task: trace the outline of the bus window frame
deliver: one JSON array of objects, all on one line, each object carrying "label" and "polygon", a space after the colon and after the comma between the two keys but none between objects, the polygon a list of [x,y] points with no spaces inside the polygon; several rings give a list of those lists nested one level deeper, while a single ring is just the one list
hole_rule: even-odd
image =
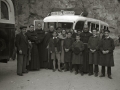
[{"label": "bus window frame", "polygon": [[36,27],[37,25],[36,24],[40,23],[42,25],[42,29],[44,29],[44,24],[43,20],[35,20],[33,21],[34,29],[34,30],[38,28]]},{"label": "bus window frame", "polygon": [[[1,2],[5,3],[7,7],[8,13],[8,19],[5,18],[4,20],[1,15],[0,13],[0,19],[2,20],[9,21],[10,19],[10,10],[11,12],[10,7],[7,1],[3,0],[0,1],[0,6],[1,6]],[[0,9],[1,14],[2,12],[1,9],[2,11],[2,6]]]},{"label": "bus window frame", "polygon": [[[54,26],[55,29],[57,29],[58,27],[61,27],[58,24],[61,23],[61,25],[64,23],[71,23],[72,25],[70,29],[73,29],[74,26],[74,23],[73,22],[44,22],[44,24],[47,24],[46,26],[47,26],[48,30],[50,26]],[[49,24],[52,23],[52,24]],[[62,26],[61,26],[62,27]],[[45,28],[46,28],[46,27]]]},{"label": "bus window frame", "polygon": [[3,19],[1,19],[1,13],[0,16],[0,23],[13,24],[15,24],[15,12],[14,14],[15,10],[14,12],[14,6],[12,1],[10,0],[4,0],[0,0],[0,13],[1,11],[1,1],[3,1],[5,4],[6,2],[6,4],[8,8],[9,20]]},{"label": "bus window frame", "polygon": [[[84,22],[84,25],[86,21],[82,20],[77,20],[79,21],[76,21],[75,25],[73,22],[73,29],[77,30],[76,29],[76,26],[78,22]],[[83,25],[83,27],[84,27],[84,26]]]}]

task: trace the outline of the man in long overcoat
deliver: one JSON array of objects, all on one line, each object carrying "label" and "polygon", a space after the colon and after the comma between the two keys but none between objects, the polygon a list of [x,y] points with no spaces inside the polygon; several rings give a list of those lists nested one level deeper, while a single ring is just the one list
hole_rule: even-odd
[{"label": "man in long overcoat", "polygon": [[107,70],[108,78],[112,79],[111,74],[111,67],[114,66],[114,61],[113,52],[115,48],[114,41],[112,38],[111,39],[109,35],[110,31],[109,30],[105,30],[104,32],[105,36],[106,37],[102,39],[100,43],[100,52],[101,50],[100,57],[100,62],[99,63],[102,67],[102,71],[101,69],[102,73],[100,76],[101,77],[105,77],[105,67],[107,67]]},{"label": "man in long overcoat", "polygon": [[43,62],[44,56],[43,58],[44,54],[43,56],[44,53],[43,53],[45,50],[43,42],[45,35],[45,31],[43,31],[42,26],[39,22],[37,29],[35,31],[37,34],[37,43],[39,55],[40,67],[43,68],[44,66],[44,60]]},{"label": "man in long overcoat", "polygon": [[26,64],[27,66],[27,55],[28,51],[27,53],[28,49],[28,40],[25,34],[26,32],[26,28],[28,27],[24,26],[21,26],[20,29],[21,29],[21,33],[20,33],[16,36],[16,40],[17,54],[17,73],[19,76],[23,76],[23,73],[27,73]]},{"label": "man in long overcoat", "polygon": [[30,28],[29,32],[28,30],[26,34],[28,38],[28,39],[31,43],[32,44],[31,55],[31,60],[29,64],[29,69],[32,70],[39,70],[40,68],[40,63],[38,51],[38,45],[37,47],[38,41],[37,34],[34,30],[34,25],[30,25],[29,28]]},{"label": "man in long overcoat", "polygon": [[89,29],[87,25],[85,25],[82,33],[80,34],[81,40],[84,44],[83,58],[83,71],[84,73],[88,73],[89,71],[89,53],[88,42],[89,38],[93,35],[89,32]]},{"label": "man in long overcoat", "polygon": [[54,30],[54,26],[50,26],[48,33],[45,35],[43,43],[43,49],[44,47],[43,56],[44,68],[47,68],[52,69],[52,63],[50,59],[49,45],[49,43],[50,39],[54,36],[52,36]]},{"label": "man in long overcoat", "polygon": [[88,48],[90,49],[89,52],[89,65],[90,63],[89,67],[90,65],[89,70],[89,76],[92,75],[93,75],[93,66],[94,64],[94,68],[95,76],[98,76],[98,69],[99,59],[98,55],[99,57],[99,46],[100,40],[98,36],[97,35],[97,30],[95,29],[92,30],[93,36],[91,36],[88,42]]}]

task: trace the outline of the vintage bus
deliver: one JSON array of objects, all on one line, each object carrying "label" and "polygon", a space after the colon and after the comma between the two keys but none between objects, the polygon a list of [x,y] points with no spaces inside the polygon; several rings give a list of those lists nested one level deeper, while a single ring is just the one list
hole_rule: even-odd
[{"label": "vintage bus", "polygon": [[0,0],[0,62],[2,62],[7,63],[7,62],[11,57],[13,52],[14,46],[15,32],[15,20],[14,9],[13,2],[10,0]]},{"label": "vintage bus", "polygon": [[60,10],[62,11],[52,12],[46,17],[45,17],[43,21],[44,21],[44,25],[46,29],[47,28],[51,25],[54,25],[55,28],[60,27],[67,29],[79,30],[83,30],[84,24],[87,24],[90,30],[90,32],[93,28],[97,28],[99,31],[103,29],[108,29],[109,27],[110,26],[106,23],[100,20],[95,19],[82,16],[82,14],[80,15],[75,15],[75,12],[73,11],[68,11]]}]

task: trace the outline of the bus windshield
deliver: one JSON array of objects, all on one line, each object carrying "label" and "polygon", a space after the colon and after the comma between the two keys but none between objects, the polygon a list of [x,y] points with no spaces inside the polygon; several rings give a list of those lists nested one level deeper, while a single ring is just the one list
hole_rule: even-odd
[{"label": "bus windshield", "polygon": [[64,29],[72,29],[73,25],[73,23],[64,22],[60,22],[59,21],[58,26],[63,28]]},{"label": "bus windshield", "polygon": [[47,23],[48,26],[52,26],[51,25],[55,27],[56,28],[60,27],[64,29],[72,29],[73,27],[73,23],[71,22],[46,22],[45,25],[45,27]]}]

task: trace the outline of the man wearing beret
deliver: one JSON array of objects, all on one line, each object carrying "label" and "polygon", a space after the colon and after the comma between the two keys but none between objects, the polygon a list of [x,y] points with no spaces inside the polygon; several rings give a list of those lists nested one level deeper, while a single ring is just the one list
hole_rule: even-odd
[{"label": "man wearing beret", "polygon": [[16,40],[17,54],[17,75],[22,76],[23,76],[23,73],[27,73],[26,65],[27,63],[27,58],[28,44],[28,40],[25,34],[26,33],[26,29],[27,27],[25,26],[21,26],[20,29],[21,31],[18,35],[17,33]]},{"label": "man wearing beret", "polygon": [[111,67],[114,66],[114,61],[113,52],[115,48],[114,41],[113,39],[109,37],[110,30],[109,32],[109,30],[105,30],[104,32],[105,38],[102,39],[100,43],[100,52],[101,50],[100,58],[100,62],[99,63],[102,67],[102,71],[101,69],[102,73],[100,77],[105,77],[105,67],[107,67],[107,70],[108,78],[112,79],[111,74]]}]

